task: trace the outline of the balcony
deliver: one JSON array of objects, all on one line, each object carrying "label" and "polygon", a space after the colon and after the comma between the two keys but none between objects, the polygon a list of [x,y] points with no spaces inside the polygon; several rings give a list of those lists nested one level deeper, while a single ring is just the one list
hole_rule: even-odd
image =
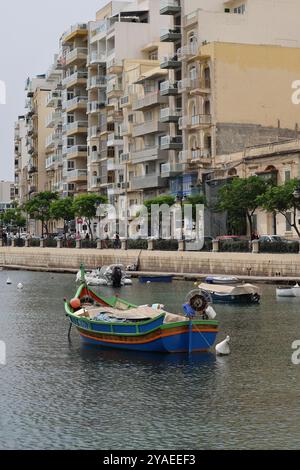
[{"label": "balcony", "polygon": [[45,167],[47,171],[55,170],[56,166],[60,164],[62,164],[62,154],[60,153],[58,153],[47,158],[45,162]]},{"label": "balcony", "polygon": [[106,99],[104,93],[99,99],[98,101],[94,101],[88,102],[87,107],[87,114],[89,114],[98,113],[105,105]]},{"label": "balcony", "polygon": [[100,157],[100,153],[96,151],[92,151],[94,152],[91,152],[91,159],[90,157],[91,163],[99,163],[101,158]]},{"label": "balcony", "polygon": [[28,168],[28,174],[30,175],[34,175],[32,174],[38,173],[38,170],[37,166],[31,165],[29,165]]},{"label": "balcony", "polygon": [[131,189],[134,190],[138,190],[155,188],[160,187],[166,187],[168,184],[168,180],[162,178],[160,174],[158,173],[152,173],[154,174],[143,175],[145,176],[137,177],[133,178],[131,184]]},{"label": "balcony", "polygon": [[50,114],[49,114],[45,121],[45,124],[46,128],[53,128],[60,123],[61,123],[62,119],[62,115],[61,111],[56,111]]},{"label": "balcony", "polygon": [[182,150],[183,148],[182,136],[178,136],[174,137],[170,136],[165,136],[161,138],[160,149],[163,150]]},{"label": "balcony", "polygon": [[114,56],[115,52],[113,51],[114,52],[109,54],[111,55],[107,57],[107,73],[110,74],[115,75],[113,74],[118,75],[122,73],[122,63],[118,62]]},{"label": "balcony", "polygon": [[46,105],[47,107],[56,108],[60,107],[62,103],[62,99],[61,90],[55,90],[51,92],[50,91],[46,99]]},{"label": "balcony", "polygon": [[178,82],[169,80],[165,81],[160,84],[160,92],[161,96],[176,96],[178,93]]},{"label": "balcony", "polygon": [[107,142],[107,147],[123,146],[123,141],[122,137],[113,133],[112,133],[108,135]]},{"label": "balcony", "polygon": [[137,137],[142,136],[146,134],[149,134],[159,132],[166,132],[168,127],[167,125],[162,123],[158,121],[151,121],[140,124],[134,125],[133,128],[133,134],[132,132],[133,137]]},{"label": "balcony", "polygon": [[120,98],[123,94],[123,92],[122,85],[114,80],[112,80],[107,82],[107,87],[106,91],[108,99],[109,98]]},{"label": "balcony", "polygon": [[88,127],[88,121],[78,121],[71,123],[67,124],[65,129],[67,136],[70,136],[81,133],[87,133]]},{"label": "balcony", "polygon": [[124,168],[124,163],[123,166],[120,162],[116,162],[115,159],[108,159],[107,162],[107,171],[116,171],[123,170]]},{"label": "balcony", "polygon": [[79,72],[74,73],[67,77],[62,80],[62,85],[66,87],[66,88],[70,88],[76,85],[85,85],[87,81],[88,75],[88,73],[83,71]]},{"label": "balcony", "polygon": [[191,163],[210,163],[211,155],[211,150],[206,148],[196,148],[198,149],[186,150],[179,153],[179,160],[182,164]]},{"label": "balcony", "polygon": [[78,96],[71,99],[63,102],[63,108],[67,111],[65,112],[70,112],[75,110],[77,109],[81,109],[85,110],[87,106],[88,101],[88,97],[86,96]]},{"label": "balcony", "polygon": [[163,157],[165,152],[161,152],[159,148],[156,146],[153,147],[145,148],[141,150],[133,152],[132,152],[131,156],[131,160],[133,164],[141,163],[158,160],[158,159]]},{"label": "balcony", "polygon": [[178,122],[182,115],[182,109],[178,108],[176,109],[168,108],[164,108],[160,110],[160,122],[163,123],[178,123]]},{"label": "balcony", "polygon": [[61,40],[63,44],[64,44],[70,41],[77,36],[83,36],[81,37],[87,36],[88,32],[88,25],[84,23],[85,24],[81,24],[77,23],[79,24],[74,25],[68,30],[64,33]]},{"label": "balcony", "polygon": [[184,172],[185,168],[185,165],[182,163],[167,163],[161,166],[161,174],[162,178],[168,178],[173,177]]},{"label": "balcony", "polygon": [[67,179],[68,183],[75,183],[86,182],[87,180],[87,170],[79,169],[75,170],[72,170],[67,172]]},{"label": "balcony", "polygon": [[83,158],[87,158],[87,145],[73,145],[75,146],[68,147],[64,147],[63,150],[63,154],[66,155],[67,159]]},{"label": "balcony", "polygon": [[61,145],[62,141],[62,133],[60,132],[55,132],[51,134],[46,138],[46,148],[48,149],[53,148],[57,146]]},{"label": "balcony", "polygon": [[181,68],[182,67],[182,63],[178,60],[178,56],[176,55],[171,55],[169,56],[165,56],[160,64],[160,68],[162,69],[171,70],[176,70]]},{"label": "balcony", "polygon": [[168,98],[164,96],[163,97],[159,91],[155,91],[155,92],[147,94],[146,94],[144,98],[134,100],[132,108],[134,111],[144,109],[158,105],[163,104],[168,104]]},{"label": "balcony", "polygon": [[106,53],[102,52],[103,53],[97,52],[91,52],[89,56],[88,54],[87,61],[88,65],[95,65],[106,64]]},{"label": "balcony", "polygon": [[180,41],[182,36],[181,31],[181,27],[178,27],[174,26],[176,27],[164,28],[162,29],[160,35],[160,41],[163,42],[175,42]]},{"label": "balcony", "polygon": [[127,136],[132,135],[133,131],[133,124],[131,123],[122,123],[121,128],[121,135],[123,136]]},{"label": "balcony", "polygon": [[120,195],[125,193],[129,188],[129,184],[127,183],[109,183],[107,187],[107,192],[108,196]]},{"label": "balcony", "polygon": [[160,14],[163,15],[176,15],[180,13],[181,11],[181,4],[180,0],[161,0],[160,5]]},{"label": "balcony", "polygon": [[87,84],[87,89],[102,88],[106,88],[107,81],[106,76],[101,76],[97,75],[89,78]]},{"label": "balcony", "polygon": [[88,133],[88,139],[94,139],[99,137],[100,131],[100,127],[98,126],[91,126],[90,128],[89,126]]},{"label": "balcony", "polygon": [[193,43],[182,47],[177,50],[178,60],[186,60],[197,55],[198,51],[198,45],[197,43]]},{"label": "balcony", "polygon": [[178,92],[180,93],[189,92],[191,89],[196,88],[197,84],[198,82],[199,84],[199,78],[196,77],[192,78],[189,77],[179,81],[178,84]]},{"label": "balcony", "polygon": [[199,80],[197,80],[192,89],[190,92],[191,95],[194,96],[196,95],[203,96],[207,95],[211,93],[211,83],[210,79],[207,79],[203,78]]},{"label": "balcony", "polygon": [[108,123],[117,122],[123,121],[123,112],[122,110],[118,110],[114,108],[108,108],[107,113],[107,121]]},{"label": "balcony", "polygon": [[184,128],[193,128],[191,129],[198,128],[205,128],[210,127],[212,122],[210,114],[203,114],[199,115],[195,115],[190,117],[184,117],[181,121],[180,119],[179,128],[183,129]]},{"label": "balcony", "polygon": [[66,65],[69,65],[75,62],[86,62],[87,60],[88,49],[83,47],[78,47],[74,49],[66,54],[65,61],[66,59]]}]

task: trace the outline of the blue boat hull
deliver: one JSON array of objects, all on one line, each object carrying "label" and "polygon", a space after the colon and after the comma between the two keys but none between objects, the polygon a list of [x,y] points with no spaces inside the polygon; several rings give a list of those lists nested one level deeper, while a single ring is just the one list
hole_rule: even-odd
[{"label": "blue boat hull", "polygon": [[189,332],[179,334],[165,337],[158,338],[150,342],[137,344],[119,343],[115,343],[92,337],[87,333],[80,332],[81,339],[86,344],[87,344],[102,348],[110,348],[122,350],[126,350],[163,353],[176,353],[197,352],[207,352],[214,345],[217,335],[217,331],[215,332],[207,332],[203,333],[195,332],[191,333],[191,339]]},{"label": "blue boat hull", "polygon": [[259,297],[253,296],[253,294],[233,295],[224,295],[215,293],[211,293],[211,298],[212,296],[213,303],[221,303],[240,304],[238,305],[245,304],[258,304],[259,302]]},{"label": "blue boat hull", "polygon": [[173,276],[158,276],[152,277],[142,276],[139,278],[139,282],[144,284],[149,282],[160,283],[172,283],[173,279]]}]

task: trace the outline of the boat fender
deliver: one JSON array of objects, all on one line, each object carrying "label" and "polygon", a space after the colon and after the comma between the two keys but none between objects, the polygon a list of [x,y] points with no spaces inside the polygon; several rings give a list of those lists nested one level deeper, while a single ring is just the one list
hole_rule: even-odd
[{"label": "boat fender", "polygon": [[220,343],[216,345],[216,351],[217,355],[224,356],[226,356],[230,354],[230,349],[229,344],[231,339],[230,336],[227,336],[225,340]]},{"label": "boat fender", "polygon": [[72,309],[76,311],[77,310],[81,308],[81,302],[79,298],[73,298],[70,302],[70,307],[71,305]]},{"label": "boat fender", "polygon": [[183,305],[183,309],[186,317],[190,319],[194,318],[196,316],[196,312],[191,306],[189,303]]}]

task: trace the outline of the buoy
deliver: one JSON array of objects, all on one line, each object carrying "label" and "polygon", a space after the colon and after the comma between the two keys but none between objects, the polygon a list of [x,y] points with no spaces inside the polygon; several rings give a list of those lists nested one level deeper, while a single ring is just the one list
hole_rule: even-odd
[{"label": "buoy", "polygon": [[79,309],[81,307],[81,303],[79,298],[75,298],[70,301],[70,306],[75,310]]},{"label": "buoy", "polygon": [[17,287],[19,290],[23,289],[23,284],[21,283],[20,282],[17,286]]},{"label": "buoy", "polygon": [[11,283],[13,282],[9,279],[11,278],[7,278],[6,284],[9,285],[13,284]]},{"label": "buoy", "polygon": [[148,286],[150,283],[151,285],[151,281],[147,281]]},{"label": "buoy", "polygon": [[216,351],[217,355],[225,356],[230,354],[230,349],[229,345],[230,341],[230,337],[228,335],[225,340],[217,345],[216,346]]}]

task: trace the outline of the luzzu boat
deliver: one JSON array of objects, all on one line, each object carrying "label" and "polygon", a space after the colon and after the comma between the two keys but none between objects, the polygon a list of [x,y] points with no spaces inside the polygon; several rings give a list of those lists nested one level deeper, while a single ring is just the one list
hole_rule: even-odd
[{"label": "luzzu boat", "polygon": [[[199,318],[190,319],[184,316],[167,313],[161,305],[145,306],[137,306],[117,297],[105,298],[92,291],[84,282],[79,288],[74,299],[69,302],[65,299],[65,308],[66,314],[70,321],[77,329],[83,342],[92,345],[119,349],[165,353],[206,352],[212,347],[215,342],[218,331],[218,322],[213,319],[216,315],[209,303],[206,295],[198,291],[190,296],[190,302],[184,306],[189,311],[200,314]],[[196,307],[197,311],[193,310],[192,306]]]}]

